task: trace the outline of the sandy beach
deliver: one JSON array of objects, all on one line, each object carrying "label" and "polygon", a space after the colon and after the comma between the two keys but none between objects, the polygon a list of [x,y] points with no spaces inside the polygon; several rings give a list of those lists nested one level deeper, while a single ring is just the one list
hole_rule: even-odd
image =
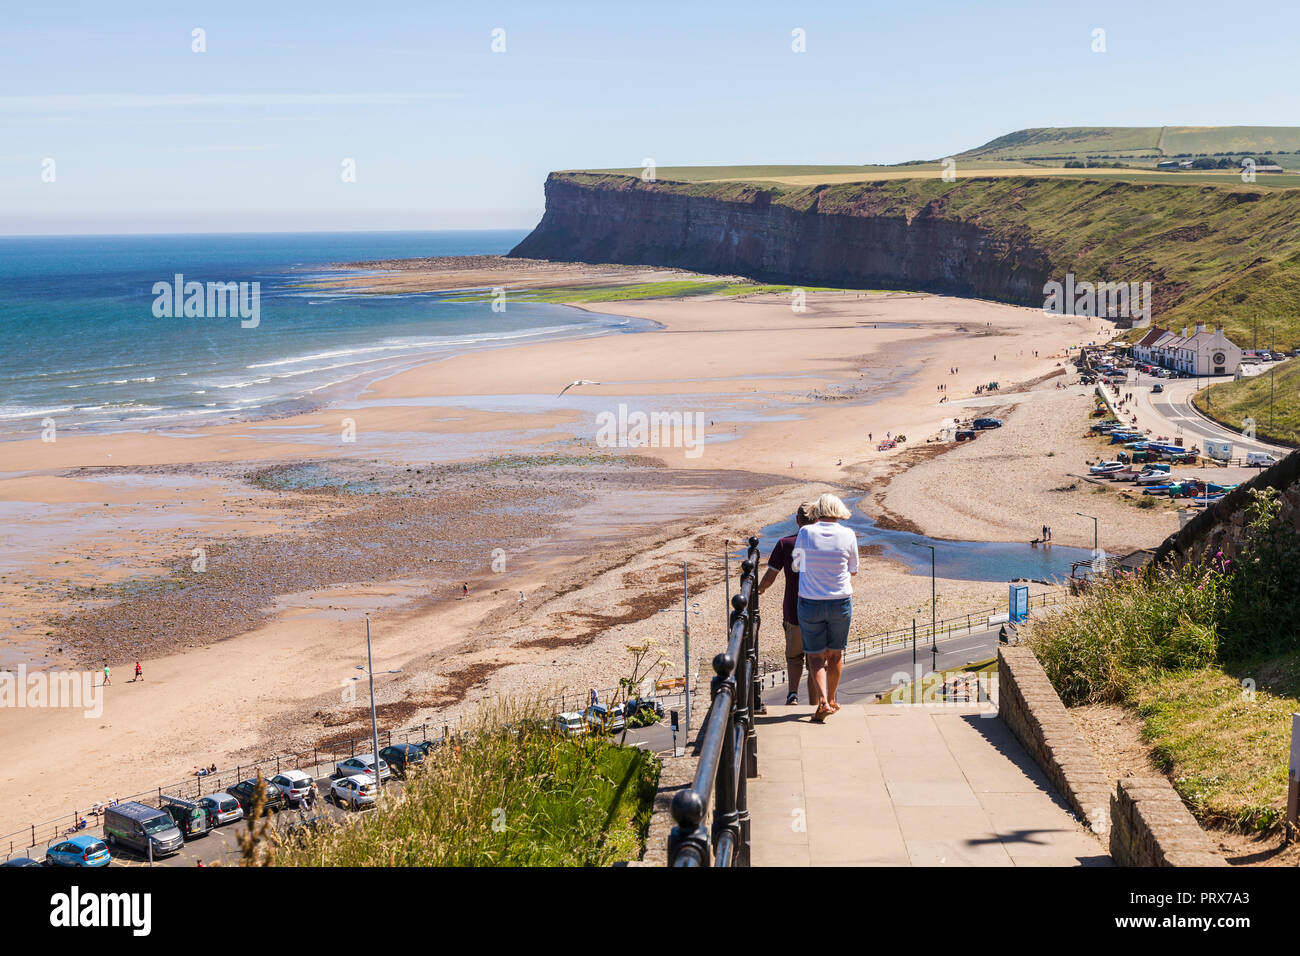
[{"label": "sandy beach", "polygon": [[[707,661],[724,638],[723,547],[788,516],[799,502],[823,490],[862,497],[869,515],[939,538],[1023,542],[1049,523],[1059,544],[1092,547],[1092,525],[1074,512],[1098,514],[1113,551],[1155,545],[1178,526],[1176,514],[1094,494],[1070,477],[1097,448],[1083,437],[1093,402],[1066,361],[1067,347],[1110,337],[1103,323],[1016,307],[929,295],[816,293],[799,313],[782,294],[620,302],[584,308],[652,320],[659,329],[469,352],[376,380],[352,403],[256,423],[7,442],[0,506],[22,519],[5,530],[3,665],[115,669],[102,715],[92,720],[71,709],[16,709],[3,714],[0,833],[117,795],[185,778],[196,766],[235,762],[356,734],[369,720],[351,689],[365,651],[363,615],[371,612],[376,668],[403,672],[377,682],[382,724],[394,728],[454,718],[494,694],[540,694],[613,685],[628,669],[627,645],[654,639],[680,674],[680,618],[659,612],[679,606],[682,561],[691,576],[697,661]],[[900,625],[929,600],[929,578],[867,552],[857,584],[854,635]],[[703,428],[650,448],[601,441],[600,423],[616,417],[657,412]],[[403,290],[497,285],[503,265],[478,263],[471,269],[402,272]],[[1005,601],[1005,582],[940,580],[938,615]],[[936,440],[946,419],[982,414],[1006,418],[1006,426],[961,447]],[[548,270],[546,282],[630,281],[625,267]],[[780,667],[780,627],[765,627],[764,659]],[[47,761],[53,739],[78,768],[72,777]],[[524,264],[511,283],[538,282],[539,266]],[[908,437],[893,450],[876,450],[886,433]],[[126,682],[138,658],[146,680]],[[1000,390],[977,396],[974,389],[993,380]]]}]

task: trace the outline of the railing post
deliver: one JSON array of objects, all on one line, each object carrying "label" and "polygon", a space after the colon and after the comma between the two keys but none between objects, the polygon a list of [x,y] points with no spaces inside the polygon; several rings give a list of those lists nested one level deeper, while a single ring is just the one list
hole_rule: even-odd
[{"label": "railing post", "polygon": [[[732,689],[733,706],[729,710],[723,733],[715,786],[713,821],[711,837],[715,855],[720,837],[727,831],[731,832],[738,853],[741,849],[741,836],[740,815],[737,807],[738,783],[744,780],[744,767],[737,775],[736,730],[740,712],[740,689],[733,672],[737,663],[724,651],[713,658],[714,675],[711,690],[715,700],[720,688],[729,684]],[[744,598],[737,594],[733,599],[733,607],[738,603],[737,613],[743,613]],[[742,737],[742,747],[746,746]]]},{"label": "railing post", "polygon": [[668,842],[668,867],[677,866],[679,857],[684,855],[698,866],[708,866],[710,861],[708,837],[701,823],[704,812],[703,802],[693,789],[686,788],[674,795],[671,805],[671,813],[676,823],[670,834]]},{"label": "railing post", "polygon": [[[750,555],[753,565],[753,575],[750,582],[749,606],[748,643],[749,654],[752,666],[753,688],[751,703],[751,711],[753,715],[766,714],[766,709],[762,699],[762,682],[758,674],[758,634],[761,621],[761,615],[757,592],[758,567],[760,562],[759,541],[757,536],[749,537]],[[756,763],[751,772],[756,776],[757,739],[751,726],[752,745],[751,756]]]}]

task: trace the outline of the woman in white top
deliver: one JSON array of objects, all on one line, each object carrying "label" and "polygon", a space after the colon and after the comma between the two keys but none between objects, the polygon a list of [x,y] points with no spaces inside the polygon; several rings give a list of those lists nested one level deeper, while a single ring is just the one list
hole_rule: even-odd
[{"label": "woman in white top", "polygon": [[819,723],[839,709],[836,693],[842,670],[842,654],[846,647],[852,615],[852,577],[859,571],[857,534],[839,522],[850,517],[850,511],[839,498],[830,494],[823,494],[816,501],[817,521],[800,529],[793,550],[794,566],[799,572],[798,619],[810,675],[815,691],[817,708],[812,720]]}]

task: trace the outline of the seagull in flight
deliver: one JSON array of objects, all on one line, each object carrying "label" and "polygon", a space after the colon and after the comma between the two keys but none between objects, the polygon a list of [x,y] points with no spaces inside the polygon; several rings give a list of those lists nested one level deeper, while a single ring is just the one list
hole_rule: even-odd
[{"label": "seagull in flight", "polygon": [[600,385],[601,383],[589,380],[580,379],[572,382],[565,386],[557,396],[560,397],[571,388],[577,386],[596,385]]}]

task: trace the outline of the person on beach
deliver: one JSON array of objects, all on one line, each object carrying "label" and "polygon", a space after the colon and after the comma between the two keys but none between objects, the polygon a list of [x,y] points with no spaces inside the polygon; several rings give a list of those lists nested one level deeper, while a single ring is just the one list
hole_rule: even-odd
[{"label": "person on beach", "polygon": [[103,672],[104,677],[103,686],[107,686],[111,684],[111,674],[110,667],[107,661],[104,661]]},{"label": "person on beach", "polygon": [[858,541],[854,531],[838,523],[852,515],[836,495],[822,494],[815,503],[817,521],[800,529],[794,546],[793,563],[799,577],[797,612],[802,641],[817,699],[813,721],[819,723],[839,709],[836,693],[842,670],[842,654],[846,647],[852,615],[852,578],[859,569]]},{"label": "person on beach", "polygon": [[467,597],[469,593],[468,582],[464,582],[462,589],[462,597]]},{"label": "person on beach", "polygon": [[[792,557],[797,533],[778,539],[770,555],[767,571],[759,583],[759,594],[764,593],[780,572],[784,575],[783,623],[786,640],[786,657],[788,681],[787,706],[798,703],[798,691],[804,668],[804,649],[798,619],[799,573],[793,566]],[[795,512],[796,527],[803,528],[817,520],[814,502],[803,502]],[[809,671],[808,688],[809,704],[817,703],[811,672]]]},{"label": "person on beach", "polygon": [[137,660],[135,664],[135,681],[143,681],[143,675],[142,666],[141,662]]}]

